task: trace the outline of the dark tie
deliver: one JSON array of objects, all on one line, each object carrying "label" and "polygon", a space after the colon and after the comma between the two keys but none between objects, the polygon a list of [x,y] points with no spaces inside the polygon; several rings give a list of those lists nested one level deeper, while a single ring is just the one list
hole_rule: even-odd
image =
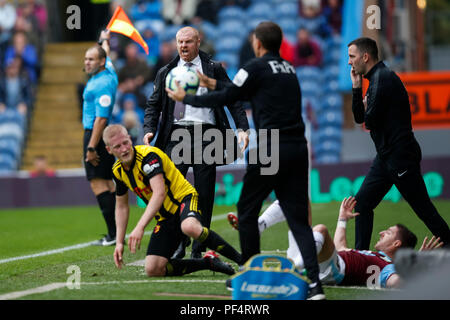
[{"label": "dark tie", "polygon": [[[178,120],[184,117],[186,107],[184,103],[177,101],[176,101],[174,109],[174,117],[177,121]],[[185,65],[189,68],[193,66],[194,65],[190,62],[185,63]]]}]

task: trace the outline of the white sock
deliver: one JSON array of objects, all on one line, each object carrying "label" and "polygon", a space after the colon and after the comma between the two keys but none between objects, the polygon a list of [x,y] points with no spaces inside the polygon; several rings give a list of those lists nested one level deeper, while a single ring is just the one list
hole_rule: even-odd
[{"label": "white sock", "polygon": [[[301,254],[295,239],[291,231],[289,229],[288,233],[288,237],[289,245],[287,252],[287,257],[293,260],[296,267],[300,270],[304,268],[304,263],[303,258]],[[324,242],[324,238],[322,234],[320,232],[314,231],[313,233],[314,241],[315,241],[317,256],[321,252]]]},{"label": "white sock", "polygon": [[319,255],[322,249],[324,242],[325,241],[323,236],[322,233],[315,231],[314,230],[313,235],[315,242],[317,255]]},{"label": "white sock", "polygon": [[285,221],[285,217],[283,213],[280,205],[278,200],[276,200],[268,207],[258,219],[258,224],[260,233],[261,233],[266,229],[280,222]]}]

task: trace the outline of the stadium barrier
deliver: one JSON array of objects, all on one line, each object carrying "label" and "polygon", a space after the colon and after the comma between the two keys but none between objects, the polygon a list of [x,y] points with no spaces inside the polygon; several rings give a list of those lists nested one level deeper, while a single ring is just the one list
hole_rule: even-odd
[{"label": "stadium barrier", "polygon": [[[56,177],[47,177],[31,178],[28,173],[22,172],[15,176],[0,177],[0,208],[36,207],[53,206],[96,205],[96,200],[84,175],[84,169],[69,172],[62,170],[56,172]],[[356,193],[370,167],[371,162],[361,162],[357,163],[345,163],[329,165],[319,165],[313,166],[310,177],[311,191],[311,202],[316,203],[324,203],[332,201],[340,201],[345,197]],[[450,199],[450,157],[441,157],[437,158],[430,158],[422,160],[422,171],[429,194],[431,198]],[[245,171],[245,165],[230,165],[217,168],[215,205],[235,205],[238,201],[242,186],[242,182]],[[396,202],[400,201],[401,197],[397,189],[394,186],[384,199]],[[137,203],[134,195],[130,194],[130,203]],[[188,180],[193,181],[193,175],[190,170],[187,176]],[[274,199],[273,193],[269,198]]]}]

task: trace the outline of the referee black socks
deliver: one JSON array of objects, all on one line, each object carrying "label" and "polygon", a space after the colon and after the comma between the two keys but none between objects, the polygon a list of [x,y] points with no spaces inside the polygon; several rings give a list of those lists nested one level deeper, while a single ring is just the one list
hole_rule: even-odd
[{"label": "referee black socks", "polygon": [[116,238],[115,210],[115,194],[108,191],[106,191],[96,196],[97,200],[105,221],[107,226],[108,234],[111,238]]}]

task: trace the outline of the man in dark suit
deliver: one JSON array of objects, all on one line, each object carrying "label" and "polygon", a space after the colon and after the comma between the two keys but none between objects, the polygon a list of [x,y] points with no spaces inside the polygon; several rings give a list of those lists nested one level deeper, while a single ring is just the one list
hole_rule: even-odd
[{"label": "man in dark suit", "polygon": [[[247,131],[249,127],[245,112],[240,102],[227,106],[239,131],[237,141],[234,135],[234,151],[222,149],[221,161],[212,164],[206,163],[202,157],[201,164],[198,160],[199,150],[193,146],[202,145],[201,154],[211,142],[203,139],[203,134],[209,129],[218,129],[222,134],[225,146],[226,131],[230,126],[224,108],[211,108],[199,109],[174,101],[168,97],[165,88],[165,79],[170,70],[178,66],[187,66],[200,72],[210,77],[230,82],[225,70],[219,62],[212,61],[210,56],[199,50],[200,40],[198,31],[190,26],[179,29],[176,36],[178,56],[168,64],[159,70],[156,77],[154,91],[147,103],[144,124],[144,143],[148,145],[153,139],[157,131],[161,115],[161,120],[155,146],[161,149],[172,158],[178,168],[185,177],[190,166],[193,168],[194,178],[194,186],[199,194],[199,206],[202,213],[203,225],[208,228],[210,225],[214,200],[216,173],[216,166],[233,162],[235,157],[230,158],[230,154],[238,155],[238,144],[244,143],[241,152],[246,149],[249,140]],[[190,161],[177,161],[172,157],[180,155],[171,152],[176,145],[179,150],[180,142],[185,150],[190,149]],[[191,258],[201,258],[201,253],[205,249],[197,242],[193,243]],[[190,139],[177,138],[171,134],[178,129],[183,129],[190,133]],[[175,254],[177,258],[184,256],[184,248],[190,239],[186,239]],[[200,86],[197,92],[198,96],[206,93],[208,89]]]}]

